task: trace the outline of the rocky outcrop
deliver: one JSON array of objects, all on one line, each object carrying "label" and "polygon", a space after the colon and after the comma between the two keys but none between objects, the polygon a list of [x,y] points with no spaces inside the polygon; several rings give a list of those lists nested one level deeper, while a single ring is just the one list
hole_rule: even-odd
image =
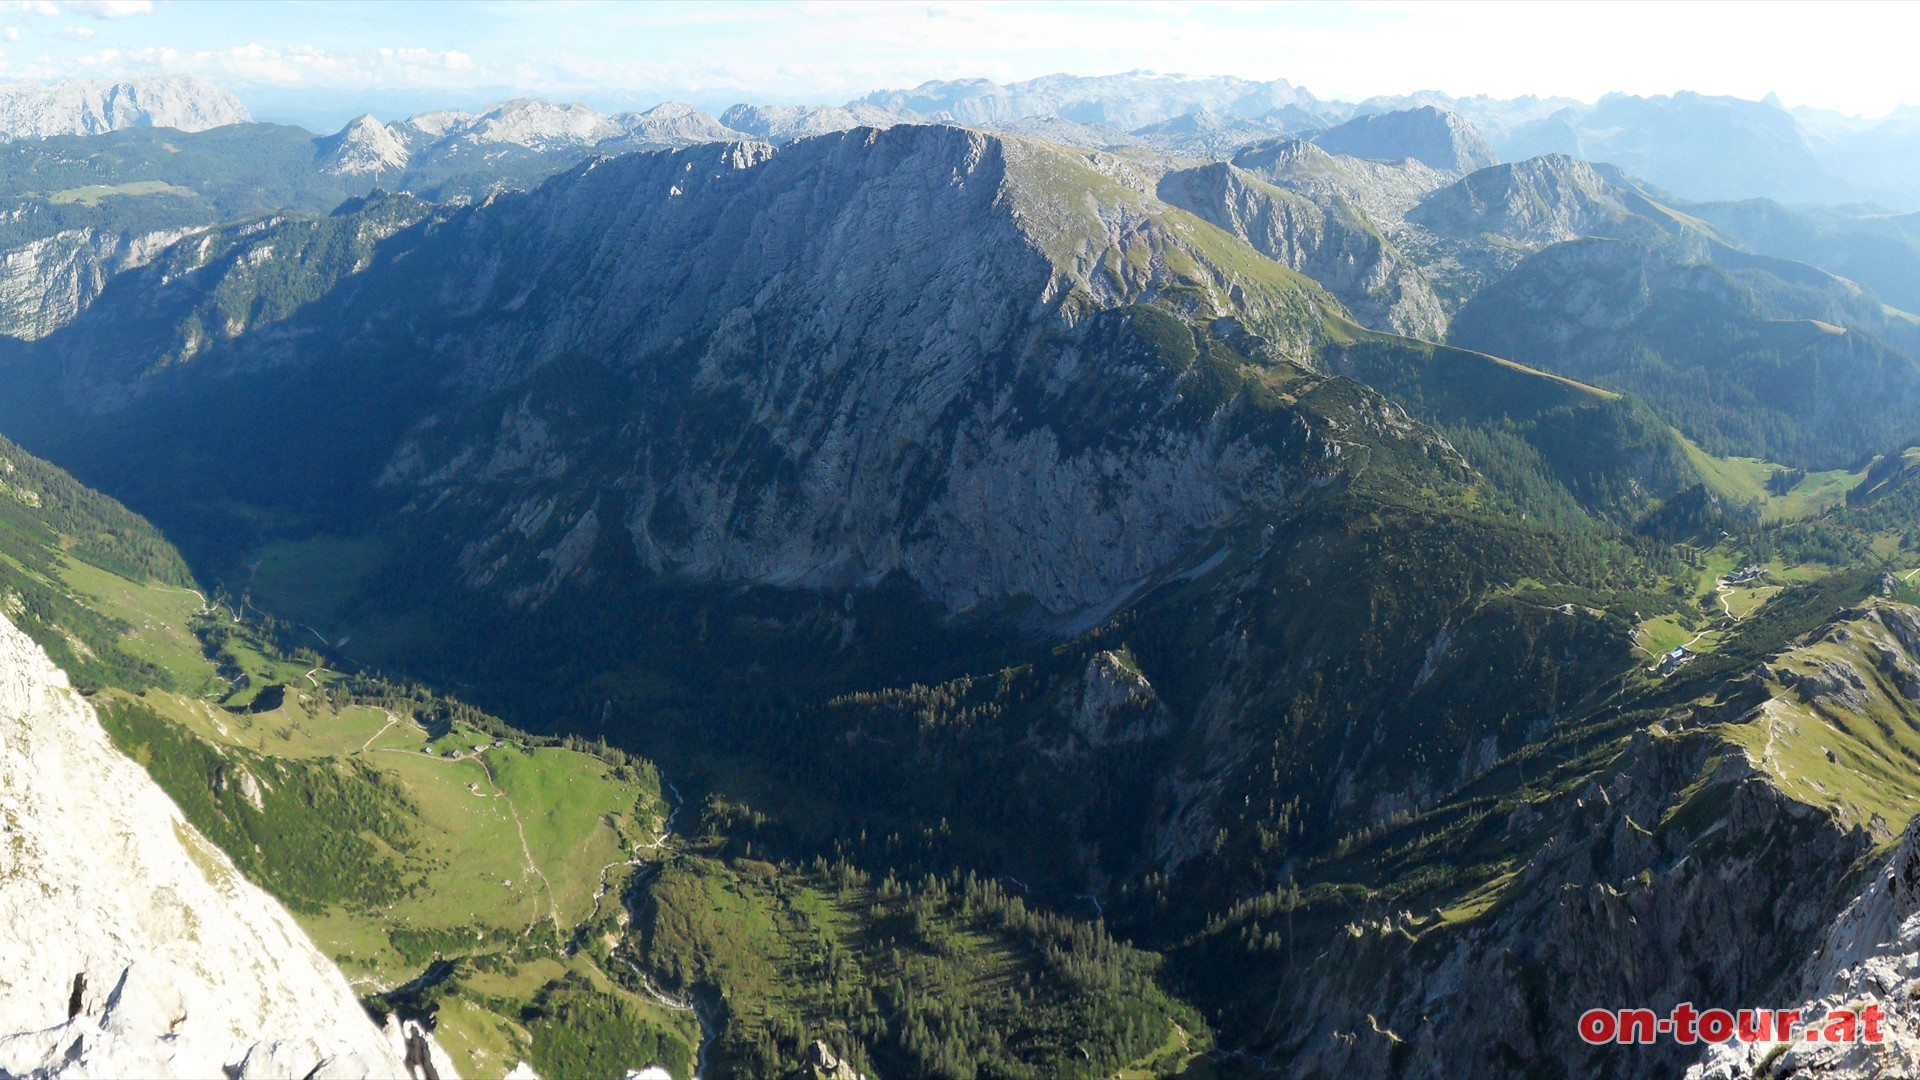
[{"label": "rocky outcrop", "polygon": [[1629,214],[1623,198],[1589,163],[1562,155],[1548,155],[1483,169],[1427,196],[1407,218],[1428,230],[1445,236],[1464,237],[1489,233],[1529,248],[1600,234]]},{"label": "rocky outcrop", "polygon": [[682,146],[706,142],[731,141],[744,137],[742,132],[728,127],[715,118],[688,105],[674,102],[665,102],[643,112],[622,114],[614,119],[626,130],[625,141],[649,145]]},{"label": "rocky outcrop", "polygon": [[1452,182],[1453,175],[1411,158],[1392,163],[1338,156],[1306,139],[1288,137],[1243,146],[1231,159],[1233,164],[1276,186],[1308,196],[1325,207],[1341,199],[1358,208],[1369,219],[1386,229],[1398,227],[1410,210],[1431,192]]},{"label": "rocky outcrop", "polygon": [[0,85],[0,141],[67,135],[90,135],[131,127],[158,127],[197,131],[251,120],[246,108],[229,93],[190,76],[176,75],[119,82],[81,81]]},{"label": "rocky outcrop", "polygon": [[1805,1022],[1819,1026],[1832,1010],[1847,1009],[1859,1014],[1871,1005],[1880,1008],[1882,1041],[1808,1042],[1795,1031],[1796,1039],[1761,1043],[1728,1042],[1710,1047],[1701,1062],[1688,1070],[1686,1080],[1746,1080],[1757,1077],[1797,1077],[1853,1080],[1920,1075],[1920,1028],[1913,1011],[1913,1002],[1920,998],[1920,817],[1910,822],[1893,854],[1857,897],[1842,911],[1803,966],[1794,1006]]},{"label": "rocky outcrop", "polygon": [[70,323],[99,295],[109,279],[120,272],[147,264],[161,249],[200,230],[189,228],[161,230],[142,234],[117,233],[93,228],[69,229],[0,251],[0,333],[27,340],[39,339]]},{"label": "rocky outcrop", "polygon": [[1072,730],[1090,745],[1097,747],[1125,743],[1136,743],[1167,733],[1168,719],[1151,684],[1128,657],[1105,649],[1088,660],[1070,719]]},{"label": "rocky outcrop", "polygon": [[737,105],[725,110],[719,122],[731,129],[774,144],[783,144],[806,138],[864,127],[885,128],[901,124],[924,123],[925,119],[912,113],[863,103],[855,103],[844,107],[828,106],[773,106]]},{"label": "rocky outcrop", "polygon": [[[1783,963],[1816,940],[1829,913],[1845,902],[1850,865],[1872,846],[1868,835],[1790,797],[1737,754],[1715,754],[1709,741],[1639,735],[1611,783],[1591,783],[1553,804],[1522,805],[1505,822],[1507,834],[1542,836],[1542,844],[1504,888],[1492,914],[1392,912],[1355,921],[1334,937],[1289,998],[1282,1052],[1295,1076],[1497,1075],[1515,1061],[1557,1061],[1575,1074],[1590,1073],[1606,1060],[1620,1077],[1673,1076],[1696,1051],[1667,1042],[1622,1055],[1581,1043],[1573,1020],[1587,1007],[1628,1003],[1664,1010],[1681,1001],[1734,1005],[1754,1002],[1774,983]],[[1722,808],[1711,816],[1690,819],[1689,806]]]},{"label": "rocky outcrop", "polygon": [[1430,106],[1360,116],[1313,136],[1313,141],[1331,153],[1350,157],[1389,161],[1412,159],[1442,171],[1463,175],[1497,164],[1498,158],[1472,124],[1458,114]]},{"label": "rocky outcrop", "polygon": [[398,172],[406,167],[410,157],[405,143],[371,115],[361,115],[336,134],[316,141],[321,171],[335,175],[375,175]]},{"label": "rocky outcrop", "polygon": [[1804,700],[1810,703],[1857,711],[1867,703],[1867,687],[1859,672],[1852,664],[1841,661],[1824,661],[1813,672],[1796,679],[1794,686]]},{"label": "rocky outcrop", "polygon": [[[1879,655],[1914,657],[1898,635],[1916,620],[1915,609],[1876,598],[1791,641],[1763,667],[1736,674],[1622,739],[1580,781],[1564,778],[1499,806],[1477,830],[1476,850],[1502,851],[1497,873],[1452,902],[1342,911],[1314,934],[1293,975],[1239,1019],[1264,1040],[1246,1047],[1302,1077],[1504,1075],[1529,1069],[1624,1078],[1674,1076],[1696,1063],[1693,1080],[1809,1075],[1912,1076],[1919,1046],[1911,1004],[1920,981],[1920,825],[1911,825],[1890,862],[1882,854],[1910,809],[1916,766],[1903,742],[1920,712],[1894,688],[1863,674]],[[1662,1014],[1683,1001],[1697,1008],[1792,1008],[1823,1020],[1829,1008],[1882,1004],[1891,1038],[1882,1046],[1733,1045],[1711,1050],[1665,1038],[1646,1046],[1588,1046],[1574,1022],[1589,1007],[1645,1007]],[[1801,689],[1810,679],[1846,689],[1810,705]],[[1239,923],[1226,933],[1259,934],[1258,924]]]},{"label": "rocky outcrop", "polygon": [[830,1045],[821,1040],[816,1039],[809,1044],[802,1065],[791,1075],[791,1080],[864,1080],[864,1074],[859,1072],[847,1061],[839,1056]]},{"label": "rocky outcrop", "polygon": [[1319,282],[1335,295],[1360,322],[1372,328],[1432,340],[1443,335],[1446,317],[1425,278],[1351,201],[1337,196],[1320,201],[1275,187],[1233,164],[1220,163],[1170,173],[1158,183],[1158,196],[1234,234],[1270,258]]},{"label": "rocky outcrop", "polygon": [[224,854],[193,829],[144,771],[114,750],[88,704],[40,649],[10,623],[0,619],[0,922],[14,929],[0,939],[0,1073],[16,1076],[398,1077],[408,1075],[402,1041],[419,1033],[377,1029],[338,970],[312,944],[280,904],[243,879]]}]

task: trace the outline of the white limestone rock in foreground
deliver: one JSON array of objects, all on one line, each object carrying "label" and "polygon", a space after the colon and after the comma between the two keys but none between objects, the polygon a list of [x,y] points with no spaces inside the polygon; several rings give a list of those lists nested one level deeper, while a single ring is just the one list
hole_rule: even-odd
[{"label": "white limestone rock in foreground", "polygon": [[1802,999],[1796,1006],[1805,1018],[1824,1019],[1832,1009],[1860,1010],[1877,1004],[1883,1012],[1884,1041],[1840,1044],[1804,1042],[1715,1045],[1687,1074],[1687,1080],[1743,1080],[1748,1077],[1819,1077],[1828,1080],[1869,1080],[1873,1078],[1920,1076],[1920,1020],[1914,1005],[1920,997],[1920,816],[1910,821],[1890,860],[1872,876],[1862,894],[1839,914],[1821,946],[1802,967]]},{"label": "white limestone rock in foreground", "polygon": [[[242,878],[222,852],[195,831],[148,774],[113,748],[90,707],[39,647],[5,619],[0,619],[0,927],[0,1075],[44,1077],[407,1077],[399,1025],[384,1034],[363,1011],[345,979],[275,900]],[[77,975],[84,974],[78,1014],[68,1017]],[[434,1066],[446,1077],[445,1056],[434,1054]]]}]

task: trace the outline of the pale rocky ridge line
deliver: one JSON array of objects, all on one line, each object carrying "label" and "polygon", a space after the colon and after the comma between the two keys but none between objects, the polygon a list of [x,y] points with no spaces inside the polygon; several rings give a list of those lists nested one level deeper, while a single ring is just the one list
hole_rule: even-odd
[{"label": "pale rocky ridge line", "polygon": [[1170,173],[1158,185],[1158,196],[1233,234],[1270,259],[1310,277],[1333,293],[1364,326],[1413,337],[1437,340],[1444,336],[1445,316],[1441,304],[1417,267],[1407,262],[1359,210],[1339,200],[1320,200],[1276,187],[1231,164],[1220,162]]},{"label": "pale rocky ridge line", "polygon": [[1103,76],[1052,75],[1000,85],[981,78],[925,83],[912,89],[874,91],[859,101],[864,104],[913,111],[930,116],[945,114],[970,125],[1052,114],[1081,123],[1102,123],[1129,131],[1203,109],[1230,117],[1257,117],[1288,108],[1324,114],[1333,119],[1344,119],[1353,107],[1340,103],[1319,101],[1313,94],[1282,79],[1264,82],[1227,77],[1200,77],[1139,71]]},{"label": "pale rocky ridge line", "polygon": [[176,75],[120,82],[84,81],[0,84],[0,141],[68,135],[91,135],[132,127],[161,127],[193,132],[252,120],[247,110],[231,93],[190,76]]},{"label": "pale rocky ridge line", "polygon": [[725,111],[718,121],[725,127],[772,143],[781,144],[804,138],[860,127],[886,128],[900,124],[927,123],[929,118],[907,110],[888,108],[856,102],[844,107],[824,106],[806,106],[794,107],[737,105]]},{"label": "pale rocky ridge line", "polygon": [[410,158],[406,143],[389,128],[370,115],[364,114],[351,122],[337,134],[315,141],[322,160],[321,171],[339,175],[356,175],[395,172],[405,168]]},{"label": "pale rocky ridge line", "polygon": [[221,1076],[407,1077],[407,1041],[423,1039],[438,1076],[456,1075],[444,1053],[412,1025],[375,1026],[339,970],[313,944],[279,903],[243,878],[223,852],[198,833],[150,777],[110,743],[92,708],[34,641],[0,617],[0,914],[0,921],[16,930],[0,938],[0,1074],[24,1077]]},{"label": "pale rocky ridge line", "polygon": [[1429,105],[1407,110],[1360,116],[1313,136],[1315,142],[1334,153],[1357,158],[1394,161],[1411,158],[1438,170],[1464,175],[1498,164],[1498,157],[1471,123],[1456,113]]}]

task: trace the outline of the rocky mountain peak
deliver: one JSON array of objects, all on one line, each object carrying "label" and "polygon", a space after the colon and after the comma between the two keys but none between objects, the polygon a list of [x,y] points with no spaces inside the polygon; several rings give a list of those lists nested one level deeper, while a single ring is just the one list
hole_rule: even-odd
[{"label": "rocky mountain peak", "polygon": [[846,106],[776,106],[736,105],[722,113],[720,121],[727,128],[777,144],[859,127],[885,128],[901,124],[926,123],[926,117],[899,108],[856,101]]},{"label": "rocky mountain peak", "polygon": [[1360,116],[1313,136],[1314,141],[1334,154],[1384,161],[1413,159],[1440,170],[1463,175],[1498,163],[1498,158],[1474,126],[1459,114],[1429,105],[1418,108]]},{"label": "rocky mountain peak", "polygon": [[947,115],[964,124],[990,123],[1040,115],[1055,115],[1081,123],[1102,123],[1128,131],[1203,109],[1233,117],[1260,117],[1280,108],[1318,105],[1313,95],[1283,80],[1259,82],[1231,77],[1203,77],[1135,71],[1105,76],[1051,75],[1002,85],[981,78],[927,83],[909,90],[876,91],[862,100],[867,104],[912,111],[924,116]]},{"label": "rocky mountain peak", "polygon": [[1534,246],[1591,235],[1600,223],[1621,220],[1629,211],[1619,192],[1589,163],[1566,155],[1552,154],[1482,169],[1430,194],[1408,216],[1410,220],[1445,236],[1492,232],[1517,242]]},{"label": "rocky mountain peak", "polygon": [[1284,137],[1246,145],[1233,156],[1232,164],[1271,178],[1293,173],[1333,170],[1336,166],[1331,152],[1304,138]]},{"label": "rocky mountain peak", "polygon": [[334,135],[315,140],[316,150],[321,160],[321,170],[337,175],[377,174],[402,170],[407,164],[411,156],[406,146],[391,130],[370,115],[364,113]]},{"label": "rocky mountain peak", "polygon": [[[1157,186],[1158,195],[1237,236],[1269,258],[1305,274],[1329,289],[1357,319],[1367,326],[1418,337],[1438,338],[1445,321],[1431,288],[1357,208],[1342,199],[1319,199],[1276,187],[1237,165],[1220,162],[1167,174]],[[1302,146],[1331,163],[1332,159],[1311,145],[1289,141],[1285,146]],[[1253,161],[1272,159],[1253,154]]]},{"label": "rocky mountain peak", "polygon": [[699,142],[723,141],[742,138],[742,133],[727,127],[711,116],[683,103],[664,102],[643,112],[623,114],[615,119],[626,130],[628,139],[639,142],[683,145]]},{"label": "rocky mountain peak", "polygon": [[470,132],[471,140],[481,143],[506,143],[537,148],[550,145],[580,144],[592,145],[620,134],[618,126],[597,110],[579,103],[563,104],[540,98],[513,100],[495,107],[481,116]]},{"label": "rocky mountain peak", "polygon": [[132,127],[161,127],[193,132],[251,120],[247,109],[231,94],[191,76],[175,75],[118,82],[86,81],[0,85],[0,141],[68,135],[88,135]]}]

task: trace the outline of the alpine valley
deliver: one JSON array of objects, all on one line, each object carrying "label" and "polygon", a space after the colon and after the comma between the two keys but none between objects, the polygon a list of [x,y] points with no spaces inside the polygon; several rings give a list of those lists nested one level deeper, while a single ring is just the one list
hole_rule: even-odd
[{"label": "alpine valley", "polygon": [[[1138,74],[885,90],[844,105],[609,113],[536,99],[314,132],[251,121],[237,99],[192,79],[0,89],[0,911],[0,1076],[940,1077],[1876,1077],[1920,1070],[1920,494],[1920,201],[1910,116],[1869,128],[1728,98],[1319,100],[1297,86]],[[1882,1007],[1885,1042],[1588,1045],[1575,1022],[1591,1006]]]}]

